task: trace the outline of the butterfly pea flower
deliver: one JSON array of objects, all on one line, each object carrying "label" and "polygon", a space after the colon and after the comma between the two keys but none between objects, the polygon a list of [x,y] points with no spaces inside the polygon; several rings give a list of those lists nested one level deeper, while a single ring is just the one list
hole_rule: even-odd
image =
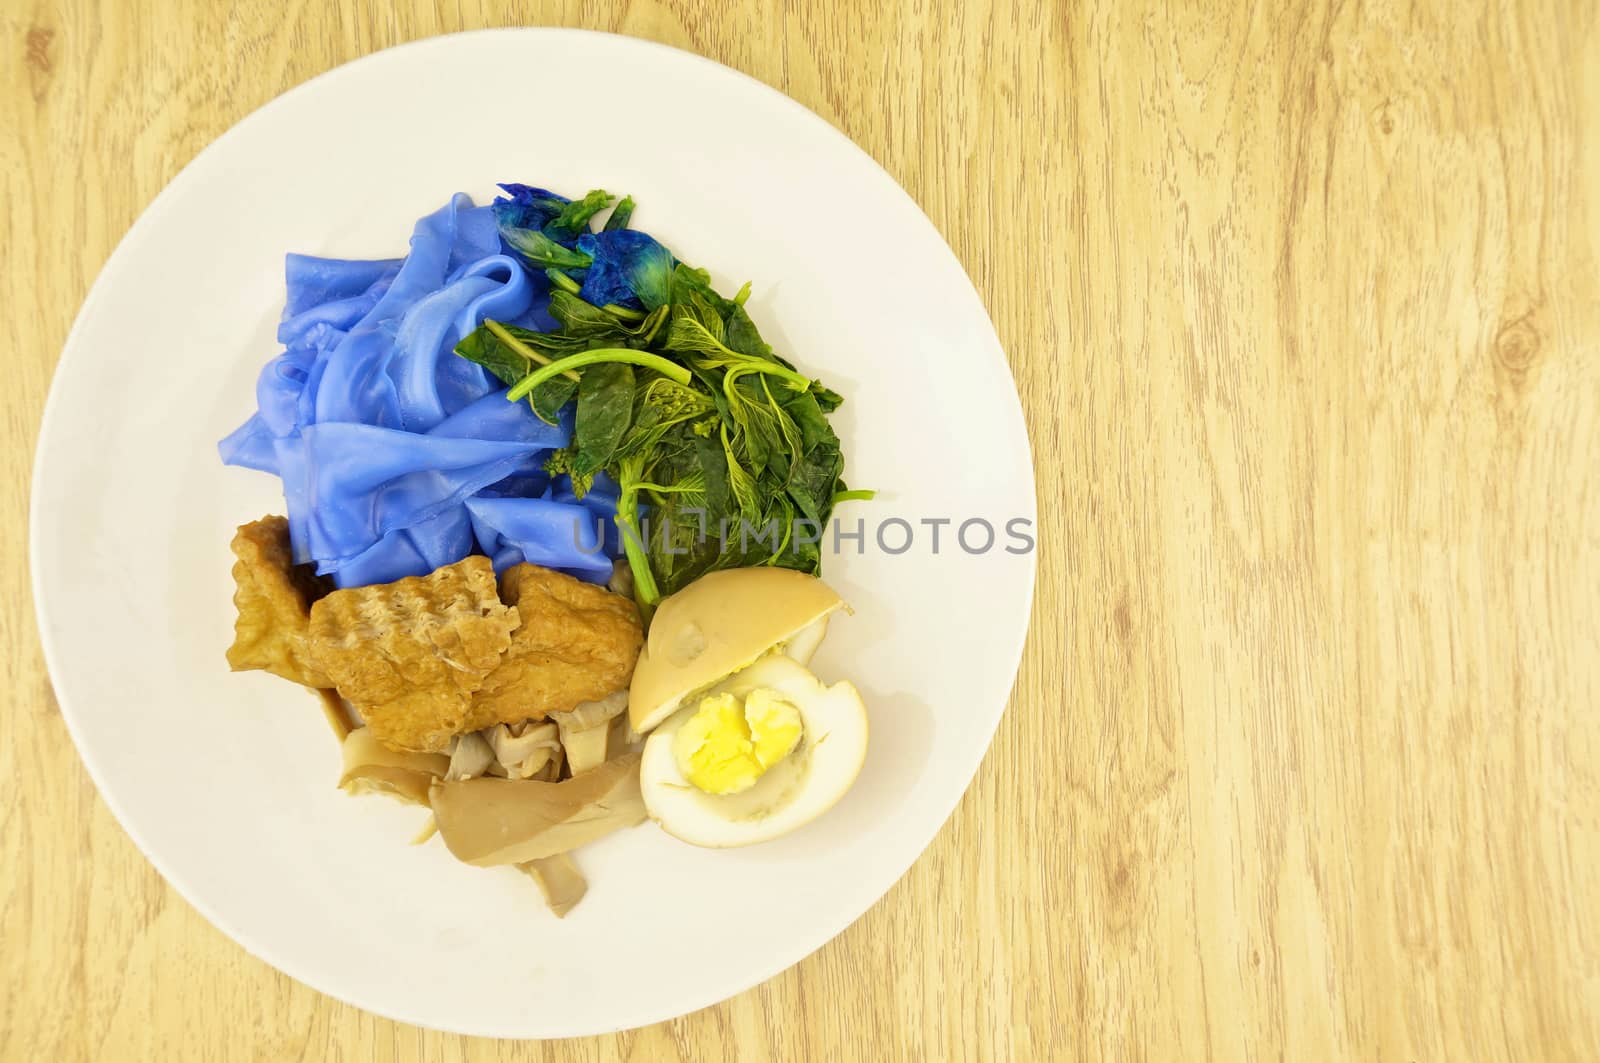
[{"label": "butterfly pea flower", "polygon": [[491,208],[502,232],[507,229],[526,229],[541,230],[559,215],[563,207],[570,202],[568,198],[541,188],[515,183],[507,183],[498,185],[507,195],[495,198]]},{"label": "butterfly pea flower", "polygon": [[629,228],[582,234],[576,241],[576,249],[592,261],[583,275],[579,297],[596,306],[617,305],[630,308],[652,310],[668,302],[675,260],[668,249],[646,233]]}]

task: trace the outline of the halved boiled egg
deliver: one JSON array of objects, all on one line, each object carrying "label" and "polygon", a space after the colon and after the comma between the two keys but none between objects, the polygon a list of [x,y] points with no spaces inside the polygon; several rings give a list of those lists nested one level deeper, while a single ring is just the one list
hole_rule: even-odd
[{"label": "halved boiled egg", "polygon": [[691,844],[717,848],[740,846],[768,840],[796,829],[830,809],[853,783],[863,765],[868,739],[867,713],[859,694],[849,681],[826,686],[803,665],[784,654],[768,654],[685,704],[650,734],[643,751],[640,779],[647,813],[668,833]]},{"label": "halved boiled egg", "polygon": [[846,606],[840,596],[818,578],[798,571],[767,567],[722,570],[706,574],[660,603],[650,624],[649,632],[632,677],[628,708],[631,726],[636,733],[647,733],[714,685],[775,650],[806,665],[824,637],[831,614]]}]

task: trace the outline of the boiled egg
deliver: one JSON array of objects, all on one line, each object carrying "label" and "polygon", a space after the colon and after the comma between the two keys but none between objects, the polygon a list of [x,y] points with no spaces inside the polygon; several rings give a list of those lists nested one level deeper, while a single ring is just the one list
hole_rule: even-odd
[{"label": "boiled egg", "polygon": [[720,570],[705,575],[662,601],[656,610],[632,677],[628,706],[631,728],[638,734],[647,733],[716,684],[768,654],[780,653],[806,665],[825,635],[830,615],[846,606],[840,596],[818,578],[798,571],[767,567]]},{"label": "boiled egg", "polygon": [[703,693],[690,698],[652,732],[645,743],[639,772],[646,813],[671,835],[695,845],[718,848],[747,845],[775,838],[810,822],[836,804],[859,775],[867,749],[868,723],[865,705],[853,684],[843,681],[827,687],[800,662],[782,653],[768,653]]}]

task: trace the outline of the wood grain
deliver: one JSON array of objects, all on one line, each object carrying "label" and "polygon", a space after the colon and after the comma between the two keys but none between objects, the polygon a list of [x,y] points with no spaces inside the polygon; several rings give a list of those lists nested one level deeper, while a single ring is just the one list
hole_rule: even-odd
[{"label": "wood grain", "polygon": [[[1600,71],[1600,28],[1593,3],[1034,4],[1023,0],[920,0],[905,5],[671,2],[333,4],[9,0],[0,16],[0,333],[2,337],[0,655],[12,693],[0,732],[0,1053],[9,1058],[1055,1059],[1600,1059]],[[151,197],[203,146],[254,107],[327,68],[394,42],[463,28],[518,23],[585,24],[703,52],[787,91],[856,139],[908,189],[958,251],[989,306],[1019,382],[1035,447],[1043,534],[1033,634],[1011,707],[977,782],[929,852],[868,916],[819,953],[760,989],[686,1019],[615,1037],[551,1045],[482,1043],[396,1025],[318,996],[250,958],[170,893],[94,796],[54,705],[33,630],[23,544],[31,452],[48,379],[73,315],[106,256]]]}]

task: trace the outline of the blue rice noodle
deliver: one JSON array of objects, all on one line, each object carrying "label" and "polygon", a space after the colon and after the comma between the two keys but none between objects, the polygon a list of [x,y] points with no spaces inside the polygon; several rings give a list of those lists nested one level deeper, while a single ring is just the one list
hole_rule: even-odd
[{"label": "blue rice noodle", "polygon": [[570,407],[555,426],[538,419],[527,403],[506,402],[506,389],[483,368],[452,353],[456,343],[488,318],[538,328],[547,328],[548,283],[503,252],[494,211],[458,194],[445,207],[418,220],[404,260],[337,260],[290,254],[286,261],[287,298],[277,336],[285,349],[268,363],[257,380],[257,412],[218,445],[224,463],[272,473],[282,479],[295,558],[347,588],[424,574],[476,551],[490,556],[498,573],[525,560],[603,584],[620,552],[614,525],[615,486],[603,478],[580,502],[564,478],[554,481],[542,470],[549,451],[567,444],[572,428]]}]

